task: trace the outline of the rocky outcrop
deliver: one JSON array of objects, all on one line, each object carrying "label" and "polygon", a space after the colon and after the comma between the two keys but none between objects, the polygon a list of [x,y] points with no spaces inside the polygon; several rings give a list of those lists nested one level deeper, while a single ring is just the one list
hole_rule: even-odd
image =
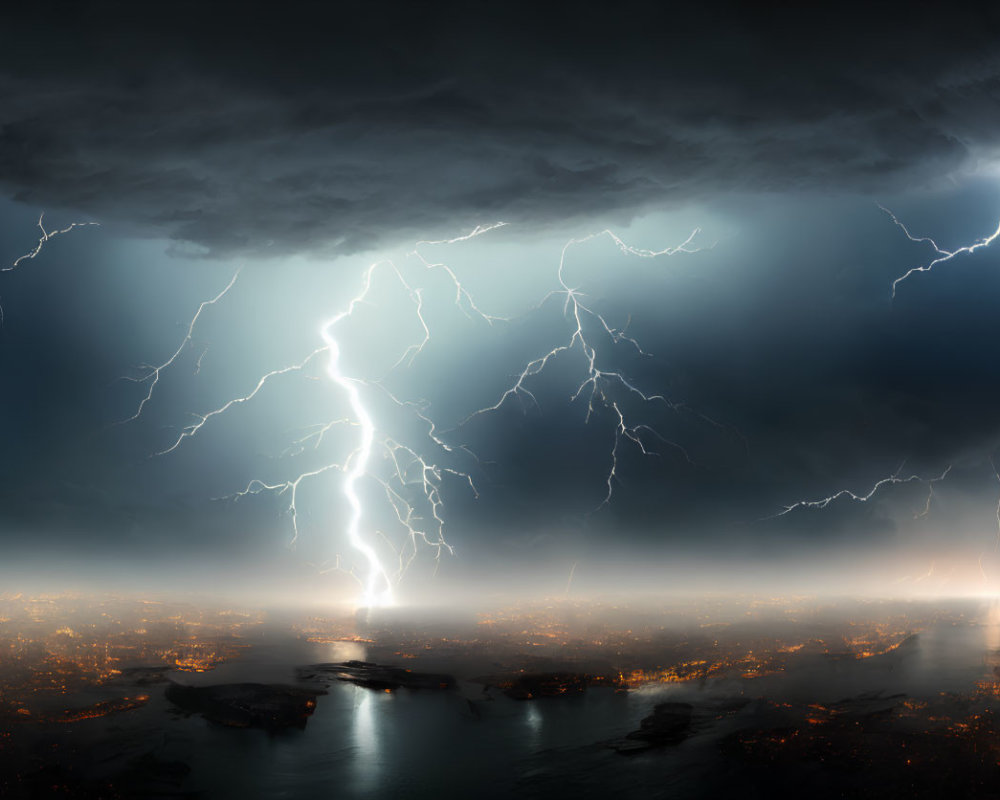
[{"label": "rocky outcrop", "polygon": [[650,749],[678,743],[684,740],[690,733],[693,708],[691,704],[680,702],[664,702],[656,705],[652,713],[642,720],[639,729],[630,733],[623,739],[611,743],[611,747],[622,754],[632,754],[646,751]]},{"label": "rocky outcrop", "polygon": [[353,660],[339,663],[323,663],[297,668],[297,677],[304,682],[328,682],[335,680],[348,682],[368,688],[379,690],[393,690],[401,688],[416,689],[452,689],[455,685],[455,678],[448,674],[412,672],[402,668],[377,664],[370,662]]},{"label": "rocky outcrop", "polygon": [[196,713],[213,722],[232,727],[246,728],[257,727],[272,731],[290,727],[303,728],[315,709],[317,696],[325,692],[293,686],[251,683],[239,683],[199,687],[172,684],[166,688],[166,697],[177,707],[190,713]]}]

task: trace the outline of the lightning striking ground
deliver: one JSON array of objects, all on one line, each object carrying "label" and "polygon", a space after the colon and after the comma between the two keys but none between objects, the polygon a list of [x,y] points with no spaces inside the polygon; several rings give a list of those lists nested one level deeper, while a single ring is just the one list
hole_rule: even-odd
[{"label": "lightning striking ground", "polygon": [[[452,461],[475,459],[466,447],[447,444],[437,432],[434,422],[425,414],[423,404],[399,399],[378,380],[360,378],[343,373],[338,328],[369,296],[375,271],[388,270],[410,299],[423,334],[422,340],[408,347],[392,369],[410,364],[430,340],[430,328],[423,316],[422,290],[413,286],[391,260],[371,263],[363,274],[362,287],[342,311],[325,320],[319,331],[323,344],[298,362],[264,373],[248,391],[207,412],[194,414],[194,421],[181,428],[175,439],[154,455],[166,456],[197,435],[215,418],[257,397],[273,380],[296,373],[307,374],[322,363],[324,373],[345,400],[351,414],[316,425],[307,434],[294,441],[286,454],[292,458],[310,447],[316,451],[333,428],[348,427],[357,430],[357,442],[345,458],[305,470],[288,479],[276,481],[256,478],[230,497],[235,500],[265,492],[286,496],[292,531],[291,546],[300,539],[299,506],[301,488],[306,482],[336,474],[349,511],[345,531],[348,543],[364,563],[344,568],[340,554],[320,569],[343,569],[360,582],[364,607],[392,604],[394,588],[423,545],[433,549],[438,560],[442,554],[454,552],[444,536],[443,485],[453,479],[479,495],[471,474],[455,464],[444,464],[426,457],[421,448],[380,431],[373,419],[367,394],[374,392],[420,423],[431,448]],[[196,325],[206,308],[222,300],[235,283],[236,275],[218,295],[202,303],[189,323],[185,337],[169,358],[133,381],[151,383],[134,414],[125,421],[136,420],[143,414],[163,371],[171,367],[192,341]],[[405,532],[404,542],[396,544],[366,516],[360,485],[373,482],[383,493],[393,519]],[[442,270],[454,284],[454,303],[467,314],[489,321],[497,321],[480,312],[450,266],[429,262],[416,250],[409,254],[417,259],[422,270]],[[471,233],[450,240],[419,242],[418,246],[460,243],[502,227],[503,223],[475,228]],[[387,567],[378,551],[380,545],[386,545],[395,553],[396,567]],[[378,465],[372,463],[376,451],[383,456]]]},{"label": "lightning striking ground", "polygon": [[[319,327],[322,344],[300,361],[264,373],[249,390],[206,412],[197,413],[157,455],[166,456],[200,433],[214,419],[259,396],[272,381],[298,373],[311,378],[319,368],[336,390],[348,413],[315,425],[291,444],[284,454],[292,460],[309,449],[317,451],[334,429],[351,429],[356,440],[345,455],[278,480],[255,478],[228,498],[236,500],[267,492],[284,497],[291,522],[291,545],[300,540],[300,492],[306,484],[336,477],[347,508],[345,537],[361,563],[352,563],[338,555],[319,569],[340,569],[353,575],[361,585],[363,606],[369,607],[393,603],[394,590],[421,549],[431,548],[436,562],[454,550],[445,537],[445,485],[452,482],[479,496],[472,472],[481,462],[461,440],[461,428],[472,419],[490,413],[514,397],[539,404],[529,384],[557,357],[574,354],[583,357],[579,382],[569,400],[586,403],[586,422],[599,413],[609,419],[612,436],[605,491],[594,511],[610,504],[619,475],[620,450],[628,440],[645,456],[659,456],[661,447],[671,447],[689,463],[695,463],[685,448],[657,431],[649,419],[635,419],[628,404],[657,405],[674,412],[691,410],[661,394],[643,390],[608,360],[598,339],[642,356],[650,356],[628,332],[631,319],[621,328],[614,327],[567,278],[567,253],[575,246],[606,236],[625,255],[650,259],[703,250],[693,243],[700,232],[696,228],[681,244],[656,251],[633,247],[608,230],[571,240],[562,247],[556,272],[557,287],[532,308],[538,311],[552,298],[562,299],[562,316],[570,323],[566,341],[527,363],[513,384],[491,405],[472,412],[456,427],[440,433],[424,402],[401,399],[384,382],[395,370],[409,369],[429,345],[434,327],[426,316],[424,275],[443,274],[451,287],[451,301],[468,319],[490,326],[513,321],[482,310],[450,265],[425,257],[420,248],[465,242],[505,226],[498,222],[452,239],[418,241],[401,266],[389,260],[375,261],[364,271],[358,293]],[[406,346],[388,372],[377,379],[347,374],[342,365],[343,325],[370,296],[376,272],[387,272],[407,297],[419,328],[418,340]],[[129,422],[143,415],[163,371],[171,367],[193,340],[195,327],[206,308],[222,300],[235,283],[236,276],[219,294],[201,304],[188,326],[186,335],[171,357],[134,381],[151,384]],[[421,441],[406,441],[382,427],[373,415],[379,397],[419,426]],[[365,505],[366,488],[379,488],[390,518],[403,534],[402,540],[378,526],[377,510]],[[394,566],[390,567],[380,551],[393,552]],[[714,426],[723,425],[691,411]]]}]

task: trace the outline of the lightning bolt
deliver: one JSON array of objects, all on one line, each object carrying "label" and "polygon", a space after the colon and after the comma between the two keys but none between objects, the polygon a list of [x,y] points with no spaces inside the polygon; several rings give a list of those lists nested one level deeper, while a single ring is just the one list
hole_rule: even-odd
[{"label": "lightning bolt", "polygon": [[62,229],[49,231],[44,227],[44,211],[38,218],[37,226],[42,232],[35,248],[14,260],[11,264],[5,267],[0,267],[0,272],[9,272],[18,268],[23,262],[36,258],[41,252],[48,241],[58,236],[66,234],[75,229],[90,226],[99,226],[98,222],[74,222]]},{"label": "lightning bolt", "polygon": [[[121,379],[138,384],[148,383],[147,393],[140,401],[136,410],[133,414],[117,423],[122,424],[133,421],[139,418],[146,406],[152,399],[154,392],[163,372],[174,364],[184,351],[193,342],[194,330],[201,316],[205,309],[220,302],[232,288],[235,284],[239,275],[237,271],[227,285],[214,297],[201,303],[189,323],[185,336],[172,355],[160,364],[155,366],[146,364],[140,367],[144,374],[138,377],[130,376],[125,376]],[[206,351],[203,350],[196,363],[196,374],[200,372],[202,360]]]},{"label": "lightning bolt", "polygon": [[566,585],[564,592],[564,597],[568,597],[578,563],[577,561],[574,561],[570,569]]},{"label": "lightning bolt", "polygon": [[[951,469],[950,465],[938,477],[926,478],[914,475],[904,478],[898,477],[903,465],[892,475],[879,481],[864,495],[846,489],[816,500],[800,501],[784,507],[781,511],[764,519],[771,519],[785,515],[799,508],[825,508],[833,502],[845,497],[857,502],[869,502],[884,486],[904,483],[919,482],[927,486],[927,495],[923,510],[913,516],[916,520],[929,514],[934,496],[934,486],[946,478]],[[1000,235],[1000,222],[994,232],[971,243],[951,250],[943,248],[930,236],[915,236],[904,223],[889,209],[879,204],[878,206],[904,234],[909,241],[930,246],[936,256],[928,262],[911,268],[891,283],[891,298],[895,298],[899,284],[917,273],[931,271],[939,265],[962,255],[968,255],[990,246]],[[996,509],[997,531],[996,550],[1000,551],[1000,500]],[[991,456],[990,461],[995,478],[1000,482],[1000,474]],[[923,580],[933,574],[934,568],[933,564],[930,573],[916,580]],[[979,566],[985,580],[981,555],[979,559]]]},{"label": "lightning bolt", "polygon": [[[342,309],[320,325],[321,345],[298,362],[266,372],[247,391],[210,410],[196,414],[157,455],[166,456],[197,435],[216,418],[260,395],[272,381],[296,374],[312,377],[319,368],[349,409],[349,414],[313,426],[284,452],[290,459],[319,448],[334,428],[352,428],[357,439],[346,456],[301,471],[283,480],[253,479],[228,498],[234,501],[264,492],[283,496],[292,527],[290,545],[300,538],[299,505],[305,484],[335,478],[347,505],[346,538],[360,562],[349,566],[338,555],[331,566],[319,564],[320,570],[337,569],[350,573],[360,583],[364,607],[391,604],[395,588],[421,549],[430,548],[437,562],[454,548],[445,540],[444,486],[450,480],[464,485],[478,497],[471,469],[480,462],[467,446],[453,442],[463,425],[477,417],[497,410],[513,397],[539,402],[528,384],[556,358],[573,353],[582,355],[582,373],[570,402],[585,402],[587,423],[598,412],[609,413],[613,431],[605,493],[596,510],[610,503],[619,474],[620,450],[628,441],[646,456],[658,456],[660,446],[672,448],[693,465],[687,450],[655,429],[648,421],[631,419],[626,401],[663,407],[674,412],[687,411],[720,428],[724,426],[662,395],[642,390],[623,372],[606,363],[601,342],[649,356],[628,332],[631,319],[620,329],[611,325],[567,278],[567,254],[573,247],[606,236],[625,255],[651,259],[702,250],[694,244],[697,228],[679,245],[656,251],[633,247],[609,230],[570,240],[562,248],[556,273],[557,287],[531,309],[539,310],[552,298],[562,299],[562,316],[570,323],[566,341],[527,363],[518,377],[493,405],[473,411],[454,428],[440,434],[426,403],[399,398],[384,383],[395,370],[410,368],[432,339],[432,327],[425,315],[425,288],[420,279],[431,273],[444,276],[451,288],[451,302],[468,318],[489,326],[512,321],[483,311],[449,265],[426,257],[420,248],[461,243],[505,226],[498,222],[450,239],[418,241],[400,266],[390,260],[375,261],[362,273],[359,290]],[[403,291],[419,325],[419,339],[406,347],[388,372],[377,379],[346,374],[342,366],[342,326],[362,304],[369,303],[375,272],[387,272]],[[201,304],[189,323],[185,337],[167,360],[147,370],[136,382],[148,382],[147,392],[128,421],[138,419],[147,407],[162,373],[171,367],[192,342],[199,319],[208,307],[223,300],[236,281],[236,276],[215,296]],[[380,398],[417,423],[423,437],[420,447],[380,428],[374,416],[374,402]],[[372,508],[365,509],[364,486],[380,488],[389,516],[403,533],[402,543],[376,526]],[[396,557],[391,568],[379,554],[387,547]]]},{"label": "lightning bolt", "polygon": [[1000,235],[1000,223],[993,233],[977,240],[971,244],[962,246],[950,251],[941,247],[931,237],[923,236],[914,236],[909,230],[906,225],[899,220],[893,212],[879,204],[880,209],[889,216],[892,221],[904,234],[911,242],[930,245],[937,256],[926,264],[914,267],[893,281],[891,287],[891,297],[895,298],[898,285],[915,273],[932,271],[939,264],[949,261],[958,256],[970,254],[990,246]]},{"label": "lightning bolt", "polygon": [[[15,259],[12,263],[4,267],[0,267],[0,272],[10,272],[16,270],[23,262],[35,259],[42,251],[44,247],[52,238],[69,233],[74,229],[91,226],[99,226],[99,222],[73,222],[64,228],[50,231],[45,228],[44,221],[44,211],[39,215],[37,226],[41,230],[41,235],[35,247],[31,250]],[[0,326],[4,321],[4,314],[2,306],[0,306]]]},{"label": "lightning bolt", "polygon": [[[361,290],[343,308],[320,325],[322,344],[300,361],[262,374],[250,390],[209,411],[193,415],[194,421],[182,427],[173,441],[153,455],[166,456],[202,431],[213,419],[257,397],[273,380],[296,373],[308,374],[321,364],[325,375],[347,403],[351,415],[319,424],[293,443],[285,455],[296,456],[309,447],[318,451],[326,435],[336,427],[347,426],[357,430],[357,442],[346,458],[306,470],[286,480],[272,481],[256,478],[228,498],[236,500],[265,491],[286,496],[292,529],[291,546],[300,539],[299,512],[300,489],[307,482],[336,474],[349,511],[345,532],[348,543],[360,556],[361,566],[344,567],[338,555],[331,568],[346,571],[361,583],[363,606],[370,607],[393,603],[393,589],[412,562],[421,546],[433,548],[436,560],[454,550],[445,538],[443,485],[452,478],[466,485],[476,497],[479,493],[469,471],[440,463],[423,455],[420,449],[378,430],[366,395],[374,391],[422,424],[427,440],[445,456],[474,456],[466,447],[450,445],[439,435],[423,404],[399,399],[378,380],[368,380],[345,374],[341,366],[341,346],[336,329],[368,300],[376,270],[388,270],[409,297],[424,338],[407,348],[390,371],[413,362],[430,340],[430,328],[424,316],[423,295],[391,260],[371,263],[363,274]],[[193,340],[198,320],[208,307],[221,301],[235,284],[238,272],[223,290],[200,305],[188,325],[186,334],[171,356],[158,365],[147,367],[144,375],[131,380],[150,383],[134,414],[122,422],[134,421],[143,414],[164,371],[172,366]],[[405,532],[405,541],[397,547],[382,530],[367,531],[360,485],[369,480],[381,488],[393,518]],[[499,320],[480,311],[450,266],[426,260],[417,248],[407,255],[416,259],[422,271],[442,271],[454,285],[454,304],[470,317],[476,316],[492,324]],[[416,246],[460,243],[505,226],[499,223],[476,228],[468,234],[448,240],[418,242]],[[398,563],[392,570],[384,564],[376,545],[387,545],[395,554]],[[382,456],[381,464],[372,464],[376,452]]]},{"label": "lightning bolt", "polygon": [[949,464],[939,476],[927,478],[915,474],[905,477],[900,477],[905,461],[893,474],[876,482],[867,493],[860,494],[848,489],[843,489],[829,496],[814,500],[802,500],[786,506],[779,512],[763,519],[772,519],[783,516],[801,508],[812,508],[823,509],[842,497],[861,503],[866,503],[873,499],[883,487],[902,484],[917,483],[925,485],[928,490],[927,500],[923,511],[915,515],[915,518],[926,516],[929,512],[935,484],[945,480],[953,467]]},{"label": "lightning bolt", "polygon": [[[1000,551],[1000,499],[998,499],[996,510],[997,532],[997,537],[995,549],[996,551]],[[998,471],[994,458],[991,455],[990,462],[996,480],[1000,483],[1000,471]]]},{"label": "lightning bolt", "polygon": [[[613,438],[605,481],[606,489],[594,512],[610,504],[619,475],[620,450],[624,442],[629,441],[645,456],[661,456],[653,447],[653,441],[675,450],[689,463],[695,463],[683,446],[663,435],[648,423],[634,421],[625,413],[623,397],[630,397],[646,405],[660,405],[673,412],[691,411],[686,405],[669,400],[665,395],[642,390],[620,370],[604,365],[594,335],[613,345],[625,345],[641,356],[649,356],[636,339],[627,334],[628,324],[620,329],[613,327],[604,316],[585,301],[585,294],[569,283],[566,273],[567,255],[571,248],[603,236],[609,238],[623,254],[650,259],[682,253],[694,253],[704,249],[693,244],[701,229],[696,229],[679,245],[658,250],[638,248],[628,244],[608,229],[568,241],[561,250],[556,275],[559,287],[546,295],[537,308],[553,297],[563,298],[563,317],[570,323],[568,339],[526,363],[511,385],[503,391],[495,403],[472,412],[458,426],[463,427],[477,417],[497,411],[511,399],[539,408],[538,398],[528,385],[556,359],[577,352],[584,359],[581,380],[569,399],[573,402],[585,400],[587,407],[585,419],[587,424],[600,409],[611,413]],[[726,427],[699,412],[693,412],[704,421],[721,428]]]}]

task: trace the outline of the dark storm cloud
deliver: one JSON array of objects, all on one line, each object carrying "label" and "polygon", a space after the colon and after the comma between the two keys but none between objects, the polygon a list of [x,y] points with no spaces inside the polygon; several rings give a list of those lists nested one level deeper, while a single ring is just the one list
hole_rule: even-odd
[{"label": "dark storm cloud", "polygon": [[753,4],[542,4],[503,3],[485,7],[443,3],[136,4],[90,2],[65,4],[36,3],[7,14],[0,39],[0,184],[19,200],[40,207],[69,209],[193,243],[216,253],[329,247],[341,251],[361,250],[389,236],[448,231],[490,218],[538,224],[586,215],[619,216],[664,203],[682,203],[727,190],[842,189],[880,192],[933,179],[991,152],[999,113],[1000,52],[996,45],[1000,19],[991,5],[941,9],[916,6],[765,11]]}]

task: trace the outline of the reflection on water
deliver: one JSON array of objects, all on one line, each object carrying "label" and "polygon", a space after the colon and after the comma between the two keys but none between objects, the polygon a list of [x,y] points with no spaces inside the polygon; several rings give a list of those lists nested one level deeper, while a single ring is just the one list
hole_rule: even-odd
[{"label": "reflection on water", "polygon": [[[164,697],[162,682],[143,687],[144,702],[98,720],[78,714],[52,734],[37,710],[21,730],[80,742],[91,738],[107,751],[121,750],[191,767],[180,788],[219,798],[591,797],[640,798],[727,795],[744,785],[758,764],[791,764],[817,758],[816,753],[837,753],[852,770],[869,769],[866,752],[899,754],[901,741],[962,764],[964,741],[978,754],[992,754],[992,717],[1000,708],[1000,602],[946,611],[930,606],[887,609],[875,604],[814,611],[800,600],[758,618],[743,610],[705,613],[685,627],[625,618],[617,632],[598,628],[594,616],[573,608],[586,638],[578,637],[572,626],[536,611],[530,626],[519,620],[510,625],[521,639],[503,640],[496,620],[463,636],[409,631],[328,631],[316,620],[291,634],[280,628],[250,641],[257,617],[198,617],[185,628],[180,619],[156,628],[150,611],[130,623],[130,633],[114,632],[115,652],[174,653],[193,636],[225,636],[241,656],[204,672],[168,672],[170,678],[193,685],[251,682],[294,683],[296,665],[366,659],[423,669],[419,658],[436,658],[459,677],[457,690],[383,691],[333,681],[303,730],[267,731],[229,728],[179,713]],[[581,652],[611,675],[629,678],[555,696],[513,700],[488,673],[525,674],[545,657],[565,656],[561,669],[584,669]],[[624,756],[608,745],[637,730],[656,704],[669,700],[693,705],[693,724],[680,741],[640,755]],[[65,663],[82,653],[86,627],[51,621],[43,639]],[[34,656],[21,633],[18,670],[3,677],[11,687],[16,676],[40,708],[30,656],[53,674],[50,655]],[[136,695],[124,673],[109,681],[103,660],[99,683],[87,690]],[[115,708],[96,695],[78,704],[87,709]]]},{"label": "reflection on water", "polygon": [[379,745],[374,692],[358,687],[353,687],[349,690],[354,694],[353,719],[352,729],[353,733],[354,755],[351,761],[351,768],[354,776],[353,787],[362,794],[369,794],[376,789],[379,770]]},{"label": "reflection on water", "polygon": [[[937,623],[887,655],[869,659],[817,657],[799,662],[783,674],[754,679],[737,678],[652,685],[625,693],[597,687],[577,696],[519,702],[465,683],[457,693],[379,692],[342,684],[333,685],[304,732],[269,738],[264,733],[227,731],[195,721],[185,721],[185,736],[198,752],[213,754],[213,759],[197,762],[193,783],[211,787],[211,796],[239,796],[244,791],[266,786],[265,797],[313,797],[334,793],[339,797],[571,797],[699,797],[707,786],[740,780],[730,759],[720,755],[720,742],[737,730],[767,721],[771,709],[797,703],[814,709],[812,716],[835,720],[838,701],[870,694],[885,696],[900,692],[915,700],[905,713],[945,693],[970,695],[983,680],[991,678],[1000,645],[1000,610],[993,606],[980,624]],[[700,709],[738,695],[753,701],[738,714],[708,719],[681,745],[627,759],[602,744],[632,732],[658,701],[683,700]],[[243,785],[235,786],[230,777],[216,781],[218,760],[248,736],[256,737],[261,748]],[[286,766],[277,781],[270,770],[277,759]]]},{"label": "reflection on water", "polygon": [[525,711],[525,718],[527,730],[526,743],[535,750],[537,748],[541,740],[543,717],[541,712],[537,703],[531,703],[526,706]]}]

